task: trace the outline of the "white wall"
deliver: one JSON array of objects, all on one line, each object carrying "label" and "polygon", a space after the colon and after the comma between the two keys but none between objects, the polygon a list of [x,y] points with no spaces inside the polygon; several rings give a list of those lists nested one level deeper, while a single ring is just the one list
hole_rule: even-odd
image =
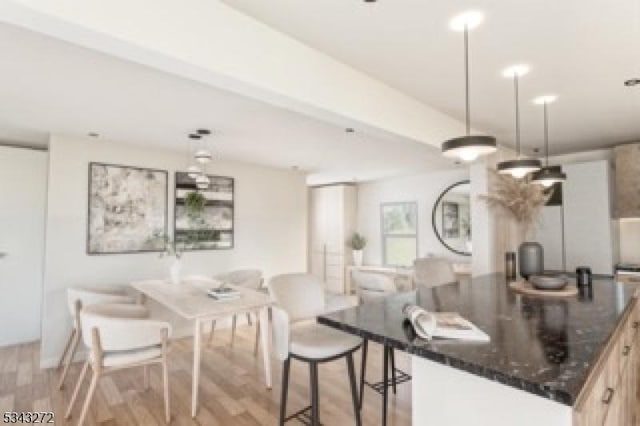
[{"label": "white wall", "polygon": [[[152,253],[90,256],[85,253],[86,244],[88,163],[94,161],[169,170],[169,229],[172,229],[173,205],[172,199],[174,171],[185,169],[185,154],[91,139],[76,139],[58,136],[51,138],[49,160],[49,186],[47,219],[41,360],[44,366],[51,366],[60,354],[70,328],[70,320],[65,301],[67,287],[76,285],[125,284],[133,280],[168,277],[169,260]],[[215,161],[209,168],[209,173],[235,177],[235,248],[231,250],[190,252],[184,255],[183,274],[213,274],[237,268],[250,267],[262,268],[266,277],[279,273],[306,270],[307,248],[307,197],[304,176],[297,172],[240,163]],[[155,309],[159,315],[172,319],[178,332],[188,329],[186,324],[161,309]]]},{"label": "white wall", "polygon": [[470,257],[457,255],[442,245],[436,237],[432,228],[432,209],[441,192],[454,183],[469,179],[469,171],[466,167],[460,169],[427,173],[358,184],[357,230],[369,240],[364,252],[364,264],[382,265],[382,249],[380,207],[381,203],[396,202],[418,202],[418,256],[424,256],[431,254],[461,261],[470,262]]},{"label": "white wall", "polygon": [[0,254],[0,293],[4,297],[0,297],[0,346],[38,340],[40,336],[40,312],[42,296],[42,283],[46,194],[47,152],[0,146]]}]

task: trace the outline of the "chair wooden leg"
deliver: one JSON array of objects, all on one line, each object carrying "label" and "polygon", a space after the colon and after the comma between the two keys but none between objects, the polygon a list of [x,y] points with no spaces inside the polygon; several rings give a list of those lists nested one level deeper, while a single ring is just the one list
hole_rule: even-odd
[{"label": "chair wooden leg", "polygon": [[391,367],[392,387],[392,389],[395,396],[396,393],[396,373],[395,362],[394,349],[390,346],[388,349],[390,353]]},{"label": "chair wooden leg", "polygon": [[356,422],[356,426],[361,426],[360,408],[360,404],[358,396],[358,392],[356,382],[355,370],[354,366],[353,357],[353,353],[349,353],[347,356],[347,364],[350,383],[354,413]]},{"label": "chair wooden leg", "polygon": [[149,365],[144,365],[144,389],[147,390],[150,388],[149,371]]},{"label": "chair wooden leg", "polygon": [[78,422],[78,426],[82,426],[86,417],[88,410],[90,404],[96,389],[97,383],[100,377],[100,372],[94,371],[88,391],[86,397]]},{"label": "chair wooden leg", "polygon": [[69,355],[66,360],[63,371],[58,384],[58,388],[61,389],[63,388],[65,379],[68,373],[69,368],[75,357],[76,352],[79,344],[80,337],[79,333],[76,332],[71,343],[71,351]]},{"label": "chair wooden leg", "polygon": [[76,333],[76,329],[74,328],[73,328],[65,346],[64,350],[60,358],[57,368],[59,371],[65,361],[72,342]]},{"label": "chair wooden leg", "polygon": [[310,367],[311,401],[311,409],[312,413],[311,418],[311,426],[320,426],[319,403],[319,396],[318,373],[318,367],[317,362],[310,362]]},{"label": "chair wooden leg", "polygon": [[286,414],[286,408],[287,402],[289,381],[290,371],[290,358],[287,358],[284,362],[283,366],[282,377],[282,384],[280,406],[280,410],[279,425],[284,426],[285,422]]},{"label": "chair wooden leg", "polygon": [[216,322],[214,319],[211,324],[211,328],[208,341],[208,344],[210,344],[213,338],[216,324]]},{"label": "chair wooden leg", "polygon": [[256,330],[254,346],[254,356],[256,356],[258,355],[258,351],[260,336],[260,321],[256,321]]},{"label": "chair wooden leg", "polygon": [[246,314],[248,325],[251,326],[252,326],[252,322],[251,318],[250,313],[248,313]]},{"label": "chair wooden leg", "polygon": [[230,345],[232,348],[234,345],[235,335],[236,329],[236,325],[237,317],[235,314],[232,319],[232,331]]},{"label": "chair wooden leg", "polygon": [[362,350],[361,370],[360,383],[360,390],[359,407],[362,408],[364,392],[365,382],[365,377],[367,357],[368,345],[368,339],[363,339]]},{"label": "chair wooden leg", "polygon": [[169,391],[169,384],[168,367],[166,357],[162,363],[163,385],[164,395],[165,415],[165,419],[168,424],[171,418],[170,412]]},{"label": "chair wooden leg", "polygon": [[67,410],[65,414],[65,419],[69,419],[71,417],[71,413],[76,400],[83,381],[86,375],[89,365],[89,360],[86,360],[79,376],[68,406]]}]

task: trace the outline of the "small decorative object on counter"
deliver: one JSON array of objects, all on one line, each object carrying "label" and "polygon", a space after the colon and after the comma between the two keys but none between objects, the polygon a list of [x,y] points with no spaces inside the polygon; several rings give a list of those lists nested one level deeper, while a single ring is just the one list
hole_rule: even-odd
[{"label": "small decorative object on counter", "polygon": [[365,248],[367,241],[365,237],[360,234],[356,232],[353,235],[348,244],[351,249],[352,249],[353,263],[356,266],[361,266],[363,261],[363,249]]},{"label": "small decorative object on counter", "polygon": [[585,266],[576,268],[576,283],[578,287],[589,286],[589,288],[592,284],[592,273],[591,268]]},{"label": "small decorative object on counter", "polygon": [[539,275],[543,273],[544,269],[544,254],[542,245],[536,242],[525,242],[520,245],[518,252],[520,275],[527,280],[531,275]]},{"label": "small decorative object on counter", "polygon": [[505,256],[505,272],[507,280],[512,281],[517,279],[516,256],[516,252],[507,252]]}]

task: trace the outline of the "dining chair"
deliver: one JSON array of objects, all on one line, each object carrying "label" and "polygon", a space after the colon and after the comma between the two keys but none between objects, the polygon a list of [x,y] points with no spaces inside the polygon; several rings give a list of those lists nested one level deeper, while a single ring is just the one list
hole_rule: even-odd
[{"label": "dining chair", "polygon": [[[353,353],[361,346],[362,340],[357,337],[317,323],[315,318],[326,312],[324,285],[320,279],[310,274],[285,274],[272,278],[268,286],[269,292],[276,304],[272,309],[274,349],[279,360],[283,361],[282,384],[279,421],[281,426],[288,421],[294,419],[313,426],[320,426],[320,420],[318,372],[318,364],[344,358],[346,359],[356,425],[361,426],[360,412],[353,358]],[[290,371],[290,365],[292,358],[309,364],[311,396],[311,405],[286,417],[286,410]]]},{"label": "dining chair", "polygon": [[[212,277],[216,280],[225,284],[229,284],[252,289],[257,290],[261,288],[264,280],[263,279],[262,271],[255,269],[246,269],[227,272],[229,273],[221,274]],[[256,320],[256,332],[254,346],[254,355],[257,355],[259,342],[259,335],[260,331],[259,326],[259,321]],[[232,332],[230,346],[233,347],[236,331],[237,315],[233,315],[232,320]],[[216,321],[214,320],[211,325],[211,330],[209,336],[209,343],[212,340],[215,329]],[[246,313],[247,323],[251,326],[252,322],[250,313]]]},{"label": "dining chair", "polygon": [[69,287],[67,290],[67,303],[70,314],[73,319],[73,323],[71,332],[59,361],[57,369],[64,367],[57,387],[62,390],[70,366],[75,356],[80,340],[81,328],[80,312],[82,308],[93,304],[108,303],[132,304],[137,302],[133,297],[127,295],[124,290],[118,287]]},{"label": "dining chair", "polygon": [[[366,368],[368,352],[368,339],[363,339],[360,384],[360,393],[359,400],[360,408],[362,407],[364,395],[364,386],[366,385],[375,391],[381,394],[383,401],[382,425],[386,425],[387,418],[388,388],[391,387],[394,394],[396,394],[396,385],[409,381],[412,377],[403,371],[396,369],[394,349],[390,345],[383,344],[383,381],[376,383],[370,383],[366,381]],[[391,277],[385,274],[359,271],[353,271],[352,280],[355,286],[357,298],[360,304],[367,304],[380,303],[387,297],[396,294],[398,290],[396,285]],[[389,383],[389,369],[391,372],[391,380]]]},{"label": "dining chair", "polygon": [[446,259],[437,257],[429,257],[427,258],[419,258],[414,261],[414,283],[416,287],[420,286],[430,288],[452,283],[458,281],[452,266],[450,262]]},{"label": "dining chair", "polygon": [[83,327],[81,333],[82,339],[90,350],[88,358],[85,362],[65,414],[65,419],[69,419],[88,369],[91,367],[92,373],[91,380],[78,421],[78,425],[83,425],[90,404],[100,378],[107,374],[129,368],[144,366],[144,389],[149,389],[149,365],[161,364],[163,380],[165,419],[168,424],[170,420],[168,370],[167,358],[169,341],[171,334],[171,325],[164,321],[148,319],[149,313],[145,306],[126,304],[95,304],[82,308],[80,315]]}]

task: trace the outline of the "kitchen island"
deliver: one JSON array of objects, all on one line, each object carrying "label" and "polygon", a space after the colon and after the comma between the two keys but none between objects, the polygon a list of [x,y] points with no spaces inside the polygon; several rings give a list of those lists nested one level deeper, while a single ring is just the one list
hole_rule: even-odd
[{"label": "kitchen island", "polygon": [[[445,426],[596,426],[630,426],[635,424],[635,400],[638,362],[637,331],[640,318],[636,295],[636,285],[617,283],[612,280],[595,280],[591,290],[569,298],[541,298],[520,295],[511,290],[503,275],[489,275],[464,279],[457,283],[430,289],[422,288],[410,293],[402,293],[380,301],[319,317],[318,322],[412,354],[412,370],[413,424]],[[475,343],[440,340],[428,342],[416,338],[404,320],[401,308],[407,303],[415,303],[430,311],[458,312],[492,337],[490,343]]]}]

